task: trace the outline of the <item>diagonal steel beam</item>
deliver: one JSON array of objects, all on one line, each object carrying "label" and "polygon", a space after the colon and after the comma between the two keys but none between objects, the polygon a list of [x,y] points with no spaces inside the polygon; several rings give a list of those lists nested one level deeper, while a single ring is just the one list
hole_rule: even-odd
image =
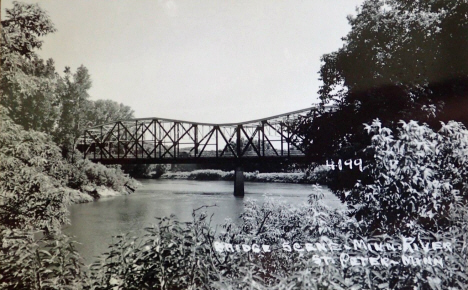
[{"label": "diagonal steel beam", "polygon": [[90,134],[90,136],[95,142],[95,144],[97,144],[101,150],[106,152],[110,158],[114,158],[114,157],[103,145],[99,140],[100,139],[96,139],[95,136],[94,136]]},{"label": "diagonal steel beam", "polygon": [[222,157],[227,147],[228,148],[229,148],[232,153],[234,157],[238,157],[237,155],[231,146],[231,144],[230,143],[236,132],[235,129],[232,135],[228,141],[223,133],[219,128],[219,132],[226,143],[226,144],[222,151],[220,155],[220,157]]},{"label": "diagonal steel beam", "polygon": [[[130,148],[125,148],[125,153],[123,157],[121,158],[126,158],[128,154],[129,153],[130,153],[133,148],[137,145],[148,155],[148,153],[140,143],[139,144],[138,138],[141,137],[142,137],[142,135],[138,136],[137,133],[138,135],[137,131],[141,128],[143,123],[142,122],[139,126],[135,126],[136,129],[135,134],[133,134],[128,130],[127,126],[126,126],[122,124],[126,132],[130,135],[132,140],[132,146],[131,144]],[[135,152],[134,156],[137,157],[138,154],[137,149],[136,147],[134,152]]]},{"label": "diagonal steel beam", "polygon": [[281,137],[287,139],[285,140],[290,140],[286,142],[292,145],[297,148],[297,149],[303,153],[305,152],[300,148],[293,142],[291,142],[290,138],[287,137],[282,134],[284,133],[277,130],[277,129],[272,126],[267,122],[265,123],[269,126],[275,131],[279,134],[280,134]]},{"label": "diagonal steel beam", "polygon": [[258,130],[258,128],[257,127],[250,138],[242,126],[241,129],[241,130],[247,138],[248,141],[246,146],[244,148],[242,152],[242,157],[245,154],[248,148],[249,144],[253,147],[258,156],[261,156],[260,152],[257,149],[254,145],[252,141],[256,134]]},{"label": "diagonal steel beam", "polygon": [[161,128],[165,133],[165,134],[161,139],[161,141],[167,137],[169,137],[169,138],[173,143],[174,141],[170,135],[170,133],[174,128],[176,123],[172,123],[174,124],[170,127],[169,131],[166,131],[162,124],[157,119],[156,123],[157,121],[160,126],[160,130]]},{"label": "diagonal steel beam", "polygon": [[[214,126],[212,130],[210,130],[206,136],[208,136],[209,134],[209,136],[205,144],[197,157],[201,157],[202,154],[204,150],[208,144],[208,143],[210,140],[215,130]],[[203,137],[202,141],[204,139]],[[201,141],[200,142],[201,144]]]},{"label": "diagonal steel beam", "polygon": [[[185,131],[185,133],[180,136],[179,137],[176,141],[174,141],[172,146],[169,147],[169,150],[168,148],[166,152],[163,152],[165,153],[161,156],[163,157],[166,153],[168,153],[167,151],[170,151],[173,147],[174,149],[175,144],[179,142],[188,132],[189,131]],[[174,155],[171,154],[171,156],[175,157],[174,156]],[[188,129],[190,130],[193,126],[193,124],[191,128]],[[166,148],[165,146],[162,147]]]}]

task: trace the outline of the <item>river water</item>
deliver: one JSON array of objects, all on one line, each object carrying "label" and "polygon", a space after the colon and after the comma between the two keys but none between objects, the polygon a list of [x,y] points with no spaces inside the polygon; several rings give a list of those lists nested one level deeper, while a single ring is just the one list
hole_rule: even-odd
[{"label": "river water", "polygon": [[[132,232],[132,235],[138,235],[143,228],[156,223],[155,217],[163,217],[175,214],[180,221],[190,221],[193,209],[206,205],[217,205],[206,209],[209,214],[213,214],[213,224],[222,224],[227,217],[235,222],[243,211],[245,200],[252,199],[262,202],[269,198],[292,205],[300,205],[308,201],[308,195],[314,191],[312,185],[300,184],[272,183],[261,183],[245,182],[245,198],[233,197],[233,182],[221,181],[168,180],[160,179],[139,180],[143,184],[131,195],[103,198],[95,202],[82,204],[75,204],[70,207],[70,215],[71,225],[65,227],[64,232],[69,235],[75,236],[78,250],[88,264],[94,261],[95,257],[106,251],[108,244],[112,242],[112,236]],[[325,189],[324,203],[334,208],[340,208],[340,201]]]}]

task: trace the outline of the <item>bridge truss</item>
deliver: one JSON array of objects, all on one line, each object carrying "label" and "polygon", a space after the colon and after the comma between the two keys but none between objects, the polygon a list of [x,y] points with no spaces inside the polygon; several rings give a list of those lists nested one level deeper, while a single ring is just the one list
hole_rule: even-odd
[{"label": "bridge truss", "polygon": [[[93,127],[85,130],[77,143],[77,149],[82,153],[84,158],[105,164],[132,164],[143,163],[164,164],[230,162],[234,164],[239,164],[243,162],[273,159],[283,159],[287,160],[302,159],[305,155],[301,146],[302,138],[297,133],[297,129],[302,123],[305,116],[317,111],[319,106],[309,108],[267,118],[240,123],[220,124],[199,123],[159,118],[143,118],[118,121]],[[332,106],[324,109],[331,110]]]}]

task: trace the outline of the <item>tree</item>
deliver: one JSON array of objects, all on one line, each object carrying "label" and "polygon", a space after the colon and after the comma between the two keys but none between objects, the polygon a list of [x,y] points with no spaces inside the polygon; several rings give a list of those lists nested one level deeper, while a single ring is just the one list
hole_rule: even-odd
[{"label": "tree", "polygon": [[[333,99],[363,106],[370,101],[375,101],[382,106],[384,100],[393,101],[385,106],[394,105],[401,97],[406,103],[426,103],[426,100],[436,101],[451,97],[451,82],[466,78],[468,72],[467,57],[465,52],[468,42],[468,22],[465,17],[468,10],[467,1],[445,1],[367,0],[355,18],[350,17],[351,31],[344,39],[345,45],[336,52],[324,55],[322,59],[324,63],[320,71],[323,84],[320,91],[321,99],[325,101]],[[429,89],[443,85],[447,91],[441,96]],[[391,96],[385,96],[387,89],[393,89]],[[344,90],[339,90],[338,86],[343,86]]]},{"label": "tree", "polygon": [[130,119],[134,118],[134,111],[130,107],[125,105],[121,103],[120,104],[114,101],[110,100],[98,100],[92,103],[87,114],[87,119],[91,125],[97,125],[104,124],[121,120]]},{"label": "tree", "polygon": [[54,127],[59,113],[58,100],[55,90],[58,77],[55,72],[54,63],[51,59],[45,62],[39,58],[35,51],[41,48],[42,44],[40,37],[54,32],[55,28],[48,16],[37,4],[27,4],[15,2],[12,9],[6,9],[6,19],[2,21],[1,66],[2,71],[1,84],[1,95],[0,104],[7,108],[9,116],[17,123],[28,129],[33,129],[51,133]]},{"label": "tree", "polygon": [[38,4],[27,4],[14,1],[12,9],[6,9],[6,19],[2,21],[2,58],[3,64],[2,68],[15,65],[15,63],[6,61],[4,60],[11,60],[12,56],[8,54],[13,54],[31,59],[35,56],[34,50],[41,48],[43,41],[38,38],[40,37],[56,31],[52,22],[46,12],[41,9]]},{"label": "tree", "polygon": [[468,57],[465,51],[468,46],[468,2],[459,0],[452,1],[366,0],[355,17],[348,17],[352,29],[344,39],[344,45],[338,50],[323,56],[320,74],[323,83],[319,91],[323,103],[334,102],[338,107],[338,113],[323,113],[303,128],[303,134],[308,136],[306,146],[312,152],[320,152],[324,157],[344,148],[353,153],[369,144],[367,139],[362,145],[362,124],[378,118],[386,125],[395,127],[398,121],[412,119],[427,122],[434,127],[439,127],[439,120],[446,121],[453,119],[468,123],[467,99],[468,91]]},{"label": "tree", "polygon": [[86,67],[80,66],[74,73],[66,66],[63,78],[55,70],[54,61],[50,59],[45,61],[37,55],[36,50],[41,48],[42,44],[40,37],[55,32],[55,28],[47,13],[37,5],[14,2],[13,9],[6,9],[6,19],[1,22],[3,28],[1,48],[1,64],[3,72],[1,79],[1,92],[0,105],[6,108],[6,112],[15,123],[21,125],[24,129],[40,131],[53,135],[56,142],[61,146],[64,156],[68,156],[73,149],[74,142],[84,128],[113,120],[133,118],[133,110],[129,107],[109,100],[93,102],[89,100],[88,91],[91,87],[91,77]]},{"label": "tree", "polygon": [[[408,121],[413,120],[427,123],[433,130],[440,129],[440,121],[456,120],[468,125],[468,55],[464,52],[468,46],[468,5],[467,1],[424,0],[418,1],[396,0],[366,0],[355,17],[348,17],[352,29],[344,39],[344,45],[336,51],[323,56],[320,74],[323,83],[319,91],[323,103],[335,103],[336,109],[332,112],[323,110],[312,113],[299,125],[299,134],[304,137],[303,147],[308,154],[325,162],[326,159],[340,159],[361,158],[366,162],[374,162],[372,157],[363,153],[363,149],[371,144],[371,138],[363,131],[363,124],[378,118],[384,127],[396,129],[400,120]],[[336,171],[331,185],[333,189],[338,190],[352,187],[361,176],[359,171]]]},{"label": "tree", "polygon": [[60,82],[59,85],[58,92],[62,106],[61,115],[58,122],[58,130],[55,136],[57,142],[61,144],[64,157],[68,157],[69,153],[73,150],[75,140],[80,136],[82,130],[86,127],[90,125],[86,117],[87,112],[89,111],[92,105],[91,101],[88,100],[89,96],[88,91],[91,87],[92,82],[87,68],[81,65],[73,75],[69,67],[64,70],[65,76]]}]

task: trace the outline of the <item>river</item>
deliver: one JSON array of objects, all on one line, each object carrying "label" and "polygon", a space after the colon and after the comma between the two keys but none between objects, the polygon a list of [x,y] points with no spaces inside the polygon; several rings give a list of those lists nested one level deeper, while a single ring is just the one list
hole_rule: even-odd
[{"label": "river", "polygon": [[[245,182],[245,198],[233,197],[233,182],[223,181],[203,181],[181,180],[149,179],[139,181],[143,184],[131,195],[103,198],[95,202],[82,204],[75,204],[70,206],[70,216],[71,224],[63,228],[66,234],[74,236],[77,243],[77,248],[87,264],[93,262],[96,256],[106,251],[108,244],[112,242],[112,236],[129,232],[137,236],[145,226],[156,223],[155,217],[163,217],[175,214],[180,221],[190,221],[193,209],[206,205],[217,205],[206,209],[208,213],[213,214],[213,224],[222,224],[227,217],[236,222],[244,207],[244,200],[253,199],[262,202],[269,198],[293,205],[299,205],[308,201],[308,196],[313,190],[312,185],[300,184],[272,183],[263,183]],[[324,203],[334,208],[341,207],[340,201],[325,189]]]}]

